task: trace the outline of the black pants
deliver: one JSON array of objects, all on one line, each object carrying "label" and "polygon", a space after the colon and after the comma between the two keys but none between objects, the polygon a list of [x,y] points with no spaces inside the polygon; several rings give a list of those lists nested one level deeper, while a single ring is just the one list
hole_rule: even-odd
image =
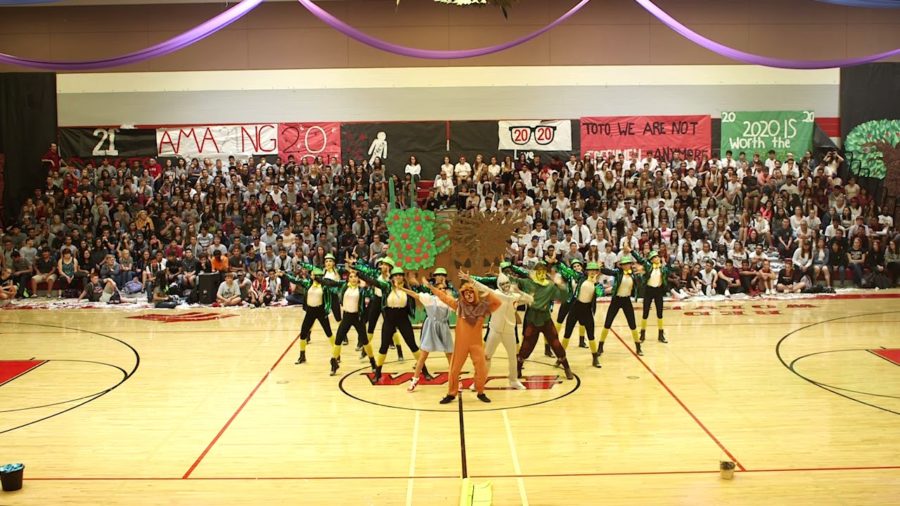
[{"label": "black pants", "polygon": [[360,346],[365,346],[368,342],[366,331],[364,318],[358,313],[352,313],[348,312],[343,314],[343,317],[338,327],[334,345],[341,345],[345,342],[349,342],[348,337],[349,330],[352,328],[356,330]]},{"label": "black pants", "polygon": [[381,297],[376,296],[372,298],[371,303],[368,308],[368,320],[367,333],[374,333],[375,328],[377,324],[378,320],[381,315],[382,311],[382,301]]},{"label": "black pants", "polygon": [[335,318],[336,322],[341,322],[342,320],[341,307],[339,303],[334,303],[331,307],[331,311]]},{"label": "black pants", "polygon": [[604,325],[604,328],[610,329],[617,314],[620,309],[624,312],[626,319],[631,330],[636,330],[636,324],[634,311],[631,299],[630,297],[613,296],[608,309]]},{"label": "black pants", "polygon": [[663,319],[663,302],[664,290],[662,286],[658,287],[654,287],[646,286],[644,292],[642,316],[642,319],[647,320],[649,315],[651,306],[655,304],[656,314],[657,319]]},{"label": "black pants", "polygon": [[301,339],[309,341],[313,324],[315,321],[319,321],[326,335],[330,338],[332,335],[330,324],[327,313],[324,306],[312,307],[305,307],[305,315],[301,327],[300,335]]},{"label": "black pants", "polygon": [[569,339],[574,329],[576,323],[585,327],[587,338],[592,341],[594,340],[594,316],[591,310],[592,303],[579,302],[576,298],[569,306],[564,335],[565,339]]},{"label": "black pants", "polygon": [[381,344],[378,352],[382,355],[387,354],[395,332],[399,332],[409,348],[415,354],[419,349],[415,341],[415,337],[407,308],[391,308],[389,307],[384,309],[383,313],[384,319],[381,331]]},{"label": "black pants", "polygon": [[731,293],[741,293],[743,290],[743,285],[738,287],[730,288],[725,280],[718,279],[716,283],[716,290],[718,294],[724,294],[727,289]]},{"label": "black pants", "polygon": [[556,321],[559,325],[566,321],[566,318],[570,311],[570,305],[569,301],[565,301],[561,303],[557,316]]}]

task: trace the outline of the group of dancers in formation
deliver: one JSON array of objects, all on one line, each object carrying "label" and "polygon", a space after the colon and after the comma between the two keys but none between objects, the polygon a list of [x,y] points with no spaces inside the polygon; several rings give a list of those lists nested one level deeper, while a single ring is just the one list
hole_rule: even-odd
[{"label": "group of dancers in formation", "polygon": [[[333,256],[327,255],[324,269],[312,267],[309,278],[291,278],[292,282],[305,286],[305,313],[300,333],[300,354],[296,364],[306,363],[306,351],[314,323],[318,321],[332,346],[331,375],[339,370],[342,346],[347,343],[350,329],[356,329],[361,355],[369,360],[376,382],[381,379],[383,365],[390,347],[396,346],[399,358],[403,360],[401,338],[416,357],[415,373],[407,390],[414,391],[421,378],[431,378],[425,363],[429,353],[444,353],[450,365],[448,392],[440,403],[451,403],[459,392],[459,377],[466,359],[471,358],[475,371],[474,388],[481,402],[491,402],[484,392],[491,359],[499,346],[503,345],[508,357],[509,384],[512,389],[527,389],[521,382],[523,364],[530,356],[542,333],[546,342],[545,353],[556,357],[568,380],[575,379],[565,352],[575,327],[579,326],[581,346],[590,348],[594,367],[599,368],[604,343],[619,310],[625,314],[637,354],[642,355],[648,316],[652,306],[656,311],[659,343],[667,343],[663,326],[663,296],[667,290],[668,268],[654,250],[645,259],[635,252],[626,251],[613,269],[575,260],[570,263],[539,263],[530,270],[503,261],[496,276],[481,277],[459,272],[461,285],[457,292],[449,283],[446,268],[435,268],[430,278],[413,279],[389,257],[380,259],[375,268],[361,261],[338,266]],[[595,339],[594,317],[598,297],[605,295],[600,273],[612,277],[611,299],[599,340]],[[417,304],[425,308],[426,318],[422,326],[420,345],[416,342],[412,324]],[[640,291],[643,296],[643,315],[638,331],[632,301]],[[382,317],[381,341],[377,354],[373,350],[374,329]],[[521,343],[518,338],[519,311],[525,306]],[[332,334],[328,313],[333,313],[339,324],[336,334]],[[456,330],[451,333],[450,312],[457,314]],[[551,316],[553,303],[560,303],[556,321]],[[564,326],[564,336],[559,340],[559,331]],[[487,319],[488,331],[485,338],[484,326]]]}]

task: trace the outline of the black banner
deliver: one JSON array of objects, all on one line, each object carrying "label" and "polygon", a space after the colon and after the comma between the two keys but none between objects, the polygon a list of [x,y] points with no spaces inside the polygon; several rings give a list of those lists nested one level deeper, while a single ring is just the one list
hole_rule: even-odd
[{"label": "black banner", "polygon": [[493,155],[497,157],[499,163],[508,155],[515,160],[519,154],[524,152],[530,160],[534,154],[540,154],[543,161],[548,162],[556,157],[563,161],[567,161],[570,154],[579,154],[581,149],[579,131],[580,133],[580,120],[571,120],[572,126],[572,152],[527,150],[523,151],[499,150],[498,121],[450,121],[450,155],[454,164],[461,155],[466,156],[471,163],[476,154],[482,154],[487,163]]},{"label": "black banner", "polygon": [[876,63],[840,69],[840,107],[841,137],[846,138],[855,127],[870,120],[893,119],[900,119],[900,63]]},{"label": "black banner", "polygon": [[3,203],[6,217],[17,217],[21,206],[36,190],[46,186],[47,168],[41,163],[42,155],[47,152],[56,135],[57,121],[56,90],[56,75],[49,73],[0,73],[0,151],[6,154],[4,174]]},{"label": "black banner", "polygon": [[59,128],[59,149],[61,156],[65,159],[75,158],[88,159],[100,159],[107,158],[112,159],[153,157],[157,156],[156,129],[130,129],[97,127],[99,128]]},{"label": "black banner", "polygon": [[446,122],[390,122],[388,123],[344,123],[341,127],[341,147],[342,161],[353,159],[358,163],[364,160],[373,160],[376,156],[381,159],[387,174],[395,174],[402,175],[410,155],[415,155],[422,168],[422,178],[435,178],[446,154]]}]

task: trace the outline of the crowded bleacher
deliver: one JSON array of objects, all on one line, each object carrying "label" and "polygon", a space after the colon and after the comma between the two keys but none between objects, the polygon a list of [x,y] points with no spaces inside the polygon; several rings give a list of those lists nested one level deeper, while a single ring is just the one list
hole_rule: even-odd
[{"label": "crowded bleacher", "polygon": [[[499,157],[479,154],[425,169],[412,156],[403,174],[387,174],[380,161],[286,160],[266,158],[182,159],[112,164],[106,159],[79,167],[53,157],[55,146],[50,149],[48,178],[1,232],[2,300],[39,297],[77,299],[113,303],[137,297],[164,308],[186,303],[204,303],[222,306],[292,304],[303,287],[289,281],[330,260],[374,263],[386,254],[390,240],[384,220],[388,205],[388,180],[396,187],[397,204],[450,212],[523,212],[527,222],[508,242],[507,259],[528,268],[539,262],[595,262],[611,269],[625,253],[657,251],[672,268],[668,285],[672,298],[829,292],[846,287],[872,289],[896,286],[900,268],[898,237],[892,218],[882,214],[872,195],[848,172],[838,151],[790,154],[780,161],[774,153],[731,153],[700,160],[675,152],[669,160],[619,156],[588,158]],[[200,291],[203,278],[215,280]],[[438,171],[435,180],[421,176]]]}]

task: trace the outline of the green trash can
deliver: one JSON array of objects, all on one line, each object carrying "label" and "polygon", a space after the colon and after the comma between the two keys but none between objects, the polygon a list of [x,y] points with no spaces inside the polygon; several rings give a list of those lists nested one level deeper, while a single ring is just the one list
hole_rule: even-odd
[{"label": "green trash can", "polygon": [[10,464],[0,467],[0,483],[2,483],[2,491],[9,492],[20,490],[23,484],[24,464],[18,463],[20,464]]}]

